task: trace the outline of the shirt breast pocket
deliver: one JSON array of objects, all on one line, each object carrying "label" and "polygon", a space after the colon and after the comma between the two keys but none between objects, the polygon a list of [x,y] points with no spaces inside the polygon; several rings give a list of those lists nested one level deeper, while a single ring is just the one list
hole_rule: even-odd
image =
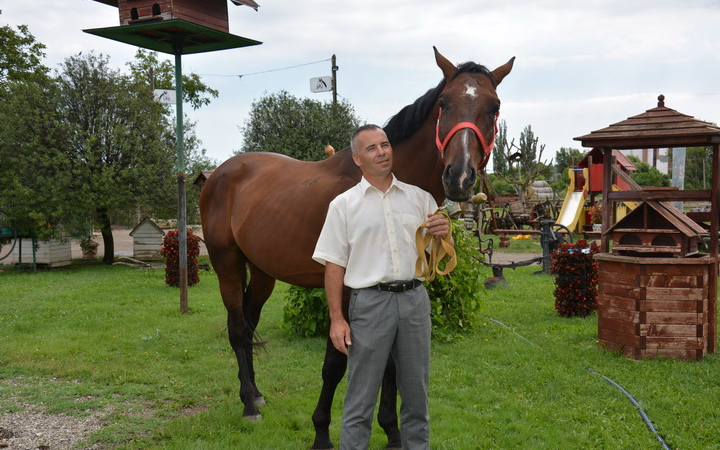
[{"label": "shirt breast pocket", "polygon": [[423,218],[413,215],[405,214],[401,214],[401,220],[403,232],[403,239],[414,247],[415,245],[415,238],[417,230],[423,222]]}]

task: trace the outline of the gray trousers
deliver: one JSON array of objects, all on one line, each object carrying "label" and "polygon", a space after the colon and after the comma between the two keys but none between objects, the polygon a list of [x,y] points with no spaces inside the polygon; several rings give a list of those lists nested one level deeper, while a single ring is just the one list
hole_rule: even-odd
[{"label": "gray trousers", "polygon": [[401,399],[400,418],[403,450],[429,450],[429,421],[428,396],[431,330],[430,303],[425,287],[421,286],[403,293],[392,293],[369,289],[353,290],[350,297],[349,314],[352,344],[349,349],[348,368],[348,386],[344,401],[341,436],[341,450],[367,450],[369,443],[375,407],[388,357],[392,354],[397,367],[397,384]]}]

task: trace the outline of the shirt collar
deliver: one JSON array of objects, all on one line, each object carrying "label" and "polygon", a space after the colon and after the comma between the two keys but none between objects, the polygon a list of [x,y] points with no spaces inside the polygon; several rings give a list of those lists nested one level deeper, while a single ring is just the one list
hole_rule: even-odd
[{"label": "shirt collar", "polygon": [[[369,183],[363,175],[359,184],[363,195],[367,194],[368,190],[371,189],[380,192],[380,191]],[[392,182],[388,191],[388,193],[391,189],[396,188],[402,190],[402,185],[398,181],[393,172],[392,177]]]}]

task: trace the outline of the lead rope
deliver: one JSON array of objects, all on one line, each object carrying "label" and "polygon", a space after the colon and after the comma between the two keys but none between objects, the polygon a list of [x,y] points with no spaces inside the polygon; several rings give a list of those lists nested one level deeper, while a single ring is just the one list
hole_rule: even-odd
[{"label": "lead rope", "polygon": [[[436,275],[446,275],[452,271],[457,265],[456,253],[452,243],[452,225],[449,233],[445,236],[438,239],[434,239],[435,236],[424,233],[423,230],[427,225],[427,220],[420,225],[416,231],[416,244],[419,255],[416,262],[416,276],[423,277],[429,282],[433,281]],[[444,270],[440,269],[439,264],[446,257],[451,258],[446,265]],[[444,208],[436,210],[435,214],[441,213],[450,219]],[[431,245],[429,254],[426,255],[426,249]]]}]

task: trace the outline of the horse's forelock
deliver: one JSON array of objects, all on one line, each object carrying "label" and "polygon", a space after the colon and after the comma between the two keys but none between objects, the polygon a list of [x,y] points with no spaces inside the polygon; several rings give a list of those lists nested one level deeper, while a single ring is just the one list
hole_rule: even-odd
[{"label": "horse's forelock", "polygon": [[[383,128],[390,142],[394,145],[405,140],[415,133],[422,125],[433,107],[436,103],[441,93],[445,86],[444,78],[436,87],[429,90],[422,96],[413,103],[404,107],[387,121]],[[492,73],[485,66],[472,62],[466,62],[461,64],[451,78],[453,79],[464,73],[481,74],[487,76],[491,81],[494,88],[498,86]]]}]

